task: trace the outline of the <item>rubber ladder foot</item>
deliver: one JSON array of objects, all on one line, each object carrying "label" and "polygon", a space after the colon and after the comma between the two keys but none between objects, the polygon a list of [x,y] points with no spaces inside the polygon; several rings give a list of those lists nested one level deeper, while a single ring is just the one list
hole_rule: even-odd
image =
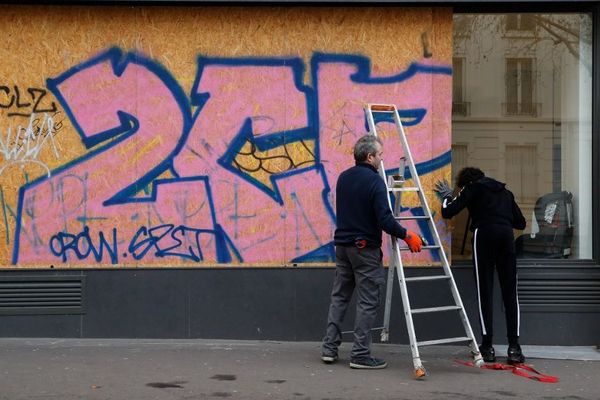
[{"label": "rubber ladder foot", "polygon": [[482,357],[479,354],[478,356],[474,357],[474,366],[479,368],[483,366],[484,365],[484,361]]},{"label": "rubber ladder foot", "polygon": [[418,379],[425,377],[427,375],[424,367],[418,367],[420,368],[416,368],[414,374],[415,374],[415,378]]},{"label": "rubber ladder foot", "polygon": [[480,368],[485,364],[481,354],[478,350],[476,351],[471,351],[472,359],[473,357],[473,362],[474,366]]}]

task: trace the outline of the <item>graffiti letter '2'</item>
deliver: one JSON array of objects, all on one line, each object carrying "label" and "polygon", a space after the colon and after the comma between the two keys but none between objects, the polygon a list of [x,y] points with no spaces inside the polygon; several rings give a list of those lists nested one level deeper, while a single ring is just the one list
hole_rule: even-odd
[{"label": "graffiti letter '2'", "polygon": [[[123,220],[136,220],[140,207],[135,204],[124,205],[138,201],[137,195],[160,175],[172,168],[172,159],[180,151],[191,125],[190,106],[183,91],[169,73],[156,63],[136,54],[123,54],[119,49],[113,48],[82,64],[74,67],[55,79],[48,80],[48,86],[62,104],[86,147],[92,150],[84,156],[54,171],[49,179],[41,178],[21,188],[17,221],[17,233],[13,261],[48,261],[48,243],[57,230],[76,232],[89,224],[92,239],[101,232],[111,232],[118,226],[120,236],[126,238],[134,234],[136,227],[131,227],[131,235]],[[34,248],[35,244],[25,241],[19,242],[20,226],[31,224],[39,234],[44,249]],[[159,204],[153,192],[154,207],[162,210],[165,215],[175,214],[173,204]],[[82,185],[68,185],[67,175],[84,178]],[[103,146],[94,147],[107,141]]]}]

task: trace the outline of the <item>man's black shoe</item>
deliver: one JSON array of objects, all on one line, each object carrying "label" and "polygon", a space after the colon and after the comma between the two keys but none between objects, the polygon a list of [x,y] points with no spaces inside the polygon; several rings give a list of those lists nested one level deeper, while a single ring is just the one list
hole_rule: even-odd
[{"label": "man's black shoe", "polygon": [[331,364],[337,361],[338,359],[338,355],[336,354],[330,355],[326,354],[322,354],[321,359],[324,363],[329,364]]},{"label": "man's black shoe", "polygon": [[525,358],[522,353],[522,351],[520,345],[516,344],[517,345],[509,345],[507,355],[507,363],[511,365],[524,363],[525,362]]},{"label": "man's black shoe", "polygon": [[489,345],[482,345],[478,348],[485,363],[486,362],[495,362],[496,360],[495,350],[494,350],[493,346]]},{"label": "man's black shoe", "polygon": [[366,357],[368,358],[351,359],[350,363],[350,367],[356,369],[382,369],[387,367],[387,363],[383,360],[372,357]]}]

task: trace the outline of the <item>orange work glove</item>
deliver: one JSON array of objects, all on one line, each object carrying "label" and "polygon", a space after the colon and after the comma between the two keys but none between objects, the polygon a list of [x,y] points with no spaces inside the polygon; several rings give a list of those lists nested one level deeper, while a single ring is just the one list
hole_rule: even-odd
[{"label": "orange work glove", "polygon": [[423,242],[420,236],[415,233],[411,231],[407,231],[406,234],[405,238],[403,239],[407,244],[411,252],[420,252],[423,245]]}]

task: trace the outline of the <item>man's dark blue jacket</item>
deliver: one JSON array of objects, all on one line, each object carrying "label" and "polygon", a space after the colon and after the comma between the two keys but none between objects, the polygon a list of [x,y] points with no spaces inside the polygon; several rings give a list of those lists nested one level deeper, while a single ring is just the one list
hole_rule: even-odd
[{"label": "man's dark blue jacket", "polygon": [[383,180],[379,175],[376,168],[366,163],[359,163],[341,173],[338,179],[336,189],[336,205],[337,227],[334,236],[335,245],[353,245],[356,240],[366,239],[369,247],[380,247],[382,242],[382,231],[402,239],[406,237],[406,230],[396,221],[388,204],[388,194],[386,186]]}]

